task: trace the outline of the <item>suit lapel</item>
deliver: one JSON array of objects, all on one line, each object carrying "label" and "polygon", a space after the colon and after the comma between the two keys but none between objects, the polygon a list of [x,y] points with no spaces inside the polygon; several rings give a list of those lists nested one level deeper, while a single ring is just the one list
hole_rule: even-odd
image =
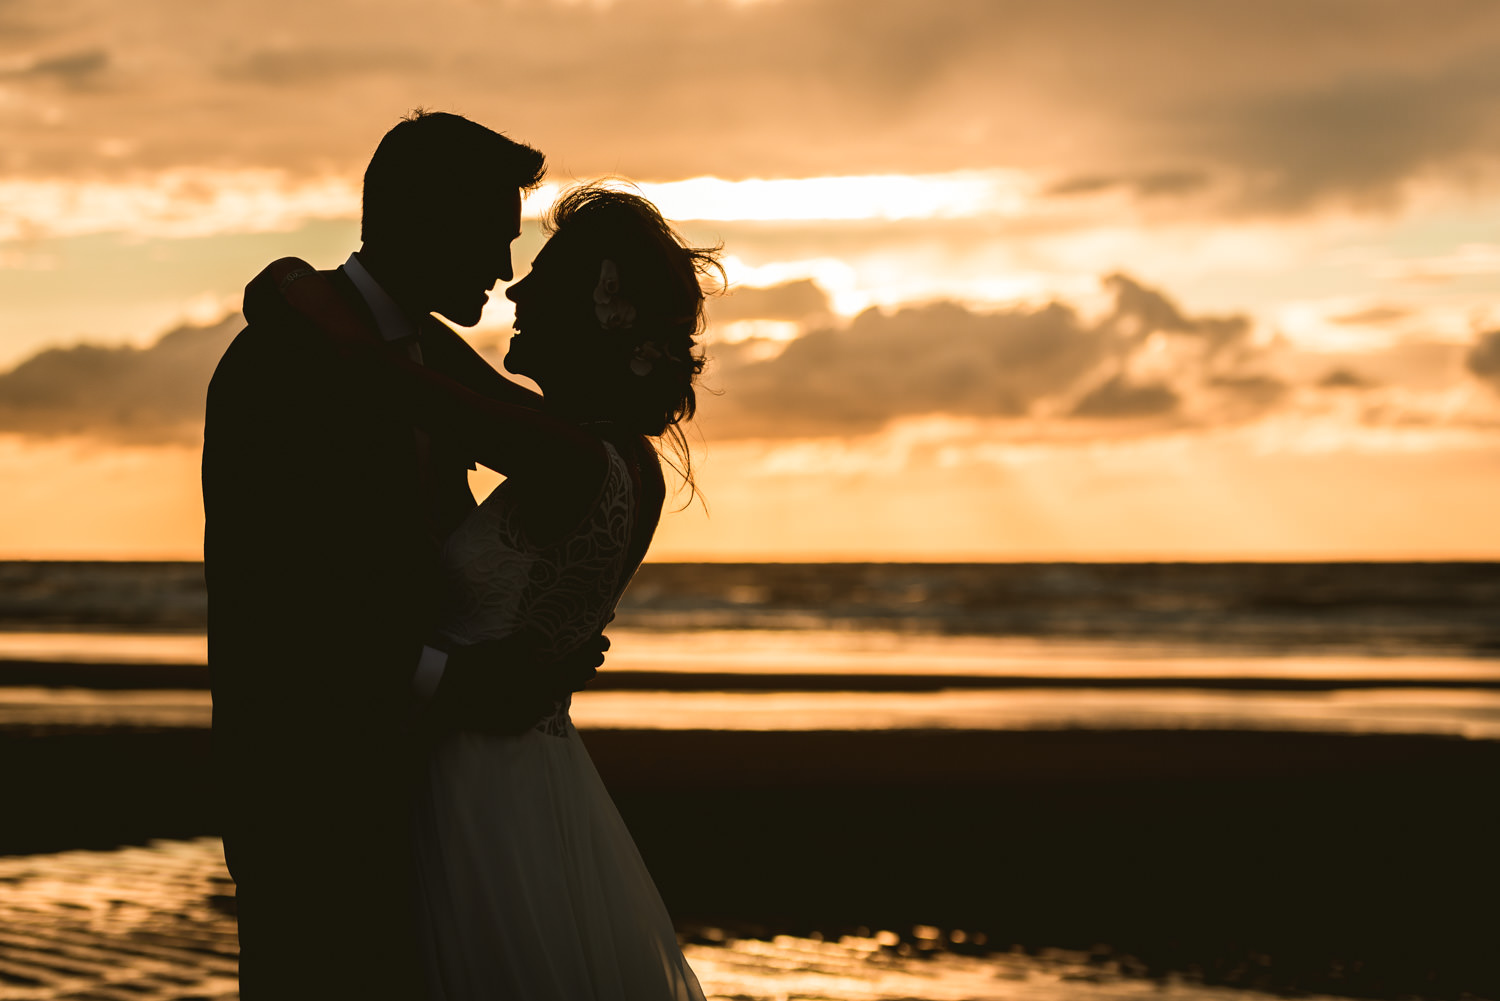
[{"label": "suit lapel", "polygon": [[[432,538],[429,496],[429,457],[419,430],[408,420],[403,420],[399,425],[371,414],[370,419],[384,425],[384,429],[372,426],[368,433],[379,435],[389,442],[391,461],[391,473],[397,478],[391,485],[411,500],[410,515],[423,538]],[[332,285],[363,324],[373,331],[379,330],[375,317],[351,279],[340,268],[327,273]]]},{"label": "suit lapel", "polygon": [[[429,484],[434,526],[440,537],[445,539],[477,505],[468,484],[467,471],[475,468],[473,461],[440,438],[431,441],[429,469]],[[435,317],[427,316],[420,325],[424,364],[435,371],[453,377],[448,363],[454,353],[450,342],[459,336]]]}]

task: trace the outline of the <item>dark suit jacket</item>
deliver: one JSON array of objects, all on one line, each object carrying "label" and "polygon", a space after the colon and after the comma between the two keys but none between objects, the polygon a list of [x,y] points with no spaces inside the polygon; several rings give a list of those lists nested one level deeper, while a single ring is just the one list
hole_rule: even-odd
[{"label": "dark suit jacket", "polygon": [[[344,990],[362,997],[413,996],[406,980],[415,969],[408,825],[412,749],[408,732],[412,675],[443,599],[435,540],[474,504],[465,480],[466,461],[434,441],[423,471],[410,418],[367,370],[340,360],[326,339],[288,308],[275,288],[260,278],[246,290],[246,327],[225,352],[209,388],[203,464],[214,739],[227,859],[238,886],[244,961],[283,967],[302,937],[323,933]],[[443,371],[471,363],[472,350],[442,324],[430,319],[423,336],[424,363]],[[366,317],[365,305],[342,272],[333,272],[335,286]]]}]

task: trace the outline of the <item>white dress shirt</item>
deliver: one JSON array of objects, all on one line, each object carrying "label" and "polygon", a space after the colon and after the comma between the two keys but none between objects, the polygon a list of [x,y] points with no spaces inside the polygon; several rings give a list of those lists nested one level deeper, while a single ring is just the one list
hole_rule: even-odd
[{"label": "white dress shirt", "polygon": [[[352,282],[374,317],[379,334],[387,343],[409,338],[407,351],[412,361],[422,364],[418,325],[408,316],[379,284],[358,259],[357,254],[351,254],[341,269]],[[424,645],[412,681],[414,691],[422,699],[430,698],[437,688],[446,667],[448,656],[446,652]]]}]

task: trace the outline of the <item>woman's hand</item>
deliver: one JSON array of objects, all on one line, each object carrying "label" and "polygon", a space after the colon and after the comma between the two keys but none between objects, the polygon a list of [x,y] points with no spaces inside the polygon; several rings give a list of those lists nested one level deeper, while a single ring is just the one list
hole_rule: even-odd
[{"label": "woman's hand", "polygon": [[300,258],[288,257],[274,262],[261,274],[275,285],[277,292],[294,311],[324,334],[343,353],[353,353],[382,344],[376,331],[362,319],[337,291],[327,275],[317,271]]}]

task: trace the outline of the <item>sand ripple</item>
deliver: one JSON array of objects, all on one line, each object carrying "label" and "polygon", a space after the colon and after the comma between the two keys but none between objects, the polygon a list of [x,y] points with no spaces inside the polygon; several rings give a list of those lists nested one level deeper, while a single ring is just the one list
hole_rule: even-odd
[{"label": "sand ripple", "polygon": [[[0,997],[14,1001],[81,999],[154,1001],[237,998],[236,947],[230,884],[217,838],[156,842],[148,846],[0,858]],[[1189,983],[1146,980],[1109,958],[1057,950],[1038,956],[1015,953],[964,955],[947,946],[953,934],[920,927],[901,937],[887,931],[829,941],[783,936],[767,940],[729,937],[714,929],[691,929],[686,950],[710,997],[743,1001],[783,1001],[790,998],[869,1001],[923,998],[933,1001],[1060,1001],[1064,999],[1188,999],[1192,1001],[1247,1000],[1268,996]]]}]

